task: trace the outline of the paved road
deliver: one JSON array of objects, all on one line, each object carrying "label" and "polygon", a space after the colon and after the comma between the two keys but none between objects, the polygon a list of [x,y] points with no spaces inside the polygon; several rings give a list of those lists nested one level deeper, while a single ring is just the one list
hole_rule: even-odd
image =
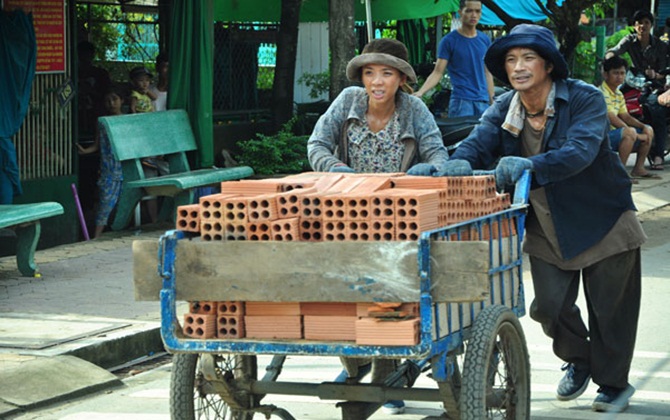
[{"label": "paved road", "polygon": [[[596,386],[591,384],[583,396],[573,402],[560,402],[554,399],[555,386],[561,376],[560,367],[561,363],[552,353],[548,342],[538,325],[527,316],[520,319],[528,342],[532,371],[532,420],[565,419],[627,419],[670,420],[670,339],[667,327],[668,304],[670,296],[669,268],[665,262],[670,252],[670,242],[643,250],[644,278],[643,307],[636,353],[631,374],[631,382],[638,389],[627,411],[615,417],[591,412],[590,405],[596,394]],[[170,365],[166,365],[124,380],[124,386],[83,399],[16,417],[17,419],[106,420],[116,419],[133,420],[169,420],[169,389]],[[336,358],[290,357],[286,364],[280,380],[301,382],[318,381],[333,377],[339,372],[339,362]],[[339,410],[334,406],[334,402],[305,397],[269,396],[265,401],[288,409],[296,419],[336,420],[340,418]],[[417,420],[440,413],[439,403],[409,402],[406,413],[392,418],[400,420]],[[416,386],[433,387],[435,382],[422,376]],[[532,297],[532,287],[527,279],[528,302]],[[390,417],[379,412],[372,419],[382,419]]]},{"label": "paved road", "polygon": [[[149,320],[158,320],[158,307],[156,302],[132,302],[132,295],[129,238],[110,235],[105,241],[62,247],[38,252],[38,261],[44,268],[42,279],[17,278],[14,259],[0,259],[0,313],[65,314],[69,313]],[[630,382],[639,389],[631,401],[631,407],[616,419],[670,420],[670,334],[666,325],[670,314],[670,266],[667,262],[670,254],[670,207],[652,216],[651,212],[643,215],[644,226],[651,238],[643,250],[643,302],[637,346]],[[124,380],[124,385],[98,394],[14,417],[20,419],[111,420],[149,420],[168,419],[169,365]],[[614,417],[590,412],[590,404],[597,393],[593,384],[582,397],[573,402],[557,402],[554,397],[554,389],[561,376],[559,360],[553,356],[547,340],[536,323],[526,316],[521,319],[530,350],[532,387],[532,419],[608,419]],[[290,381],[318,381],[333,377],[339,372],[339,362],[333,358],[291,357],[280,379]],[[333,402],[301,397],[271,396],[266,401],[286,408],[298,419],[339,419],[340,415]],[[636,203],[642,212],[670,202],[670,188],[665,184],[634,192]],[[440,413],[440,404],[409,402],[406,414],[392,417],[401,420],[416,420]],[[91,247],[110,248],[99,262]],[[533,298],[530,277],[526,274],[527,303]],[[420,378],[419,386],[435,386],[431,379]],[[145,232],[138,236],[157,237],[156,232]],[[389,418],[382,413],[377,413],[372,419]]]}]

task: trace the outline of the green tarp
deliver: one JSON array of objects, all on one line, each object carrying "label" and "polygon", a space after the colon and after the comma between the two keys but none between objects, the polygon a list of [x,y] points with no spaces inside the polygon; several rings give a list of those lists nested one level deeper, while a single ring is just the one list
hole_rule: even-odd
[{"label": "green tarp", "polygon": [[168,109],[186,109],[198,144],[195,166],[199,168],[212,166],[214,162],[213,155],[213,129],[212,102],[213,80],[212,70],[213,66],[213,31],[211,22],[212,10],[212,0],[195,1],[187,0],[172,0],[172,15],[169,48],[169,82]]},{"label": "green tarp", "polygon": [[[381,21],[403,19],[414,19],[437,16],[458,10],[459,0],[371,0],[372,21]],[[281,0],[263,0],[259,1],[247,0],[215,0],[214,17],[216,21],[235,21],[276,22],[280,21]],[[301,11],[300,22],[323,22],[328,21],[328,0],[304,0]],[[357,21],[366,21],[364,0],[351,0],[355,2],[356,16]]]}]

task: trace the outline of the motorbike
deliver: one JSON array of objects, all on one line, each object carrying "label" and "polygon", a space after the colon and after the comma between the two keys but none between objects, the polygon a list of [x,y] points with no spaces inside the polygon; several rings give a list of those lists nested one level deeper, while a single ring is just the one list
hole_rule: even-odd
[{"label": "motorbike", "polygon": [[[647,80],[643,72],[639,71],[635,68],[628,68],[624,82],[620,89],[624,95],[626,103],[626,107],[630,115],[647,124],[651,124],[651,115],[648,104],[646,102],[646,97],[652,94],[660,95],[663,91],[664,87],[657,83]],[[667,79],[670,74],[670,67],[660,71],[666,78],[666,85],[670,84]],[[666,148],[663,155],[666,156],[670,154],[669,143],[666,139]],[[670,120],[666,117],[667,122],[670,129]]]},{"label": "motorbike", "polygon": [[[448,117],[448,106],[451,92],[450,89],[443,89],[434,93],[431,97],[432,101],[429,107],[441,132],[444,145],[451,156],[460,144],[470,133],[479,122],[479,117],[472,116],[460,117]],[[508,91],[508,88],[500,87],[496,87],[494,97],[496,97]]]}]

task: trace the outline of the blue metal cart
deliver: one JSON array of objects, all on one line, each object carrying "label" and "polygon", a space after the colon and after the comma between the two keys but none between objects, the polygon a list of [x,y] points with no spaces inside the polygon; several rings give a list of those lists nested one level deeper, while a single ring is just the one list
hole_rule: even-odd
[{"label": "blue metal cart", "polygon": [[[341,401],[342,419],[367,419],[387,400],[440,401],[449,418],[479,420],[487,418],[530,419],[530,369],[525,337],[518,319],[525,314],[521,248],[530,180],[528,172],[517,182],[511,209],[424,233],[415,244],[417,261],[417,294],[420,310],[420,339],[418,344],[409,346],[374,346],[340,342],[240,339],[193,339],[182,335],[176,312],[177,290],[180,283],[188,283],[188,275],[178,279],[176,267],[179,247],[188,241],[181,231],[168,231],[159,242],[159,274],[163,280],[160,296],[162,320],[161,334],[166,347],[174,355],[170,397],[172,419],[253,419],[256,412],[267,418],[294,419],[286,409],[261,403],[266,394],[303,395]],[[484,245],[488,257],[486,287],[481,290],[484,300],[467,302],[436,299],[434,293],[435,263],[431,248],[438,248],[445,242],[463,242],[463,239]],[[395,359],[397,368],[387,376],[383,384],[333,383],[331,377],[320,383],[283,382],[278,380],[286,355],[362,357],[376,359]],[[413,388],[414,380],[426,371],[437,384],[436,388]],[[257,355],[273,355],[272,360],[260,379]]]}]

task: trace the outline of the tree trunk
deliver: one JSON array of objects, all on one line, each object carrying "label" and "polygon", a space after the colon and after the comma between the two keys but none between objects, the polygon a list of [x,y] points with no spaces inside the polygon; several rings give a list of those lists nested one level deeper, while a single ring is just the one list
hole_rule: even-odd
[{"label": "tree trunk", "polygon": [[522,23],[533,23],[527,20],[515,18],[506,13],[501,7],[496,4],[494,0],[482,0],[481,3],[492,11],[499,19],[503,21],[506,30],[508,31],[515,26]]},{"label": "tree trunk", "polygon": [[282,0],[281,7],[281,20],[277,40],[277,56],[273,83],[272,100],[272,111],[274,118],[275,127],[278,129],[292,117],[293,111],[295,66],[297,51],[298,34],[301,0]]},{"label": "tree trunk", "polygon": [[329,38],[330,60],[330,86],[329,97],[332,102],[341,91],[350,84],[346,76],[346,66],[350,59],[354,57],[355,53],[356,40],[354,28],[355,0],[329,0]]}]

